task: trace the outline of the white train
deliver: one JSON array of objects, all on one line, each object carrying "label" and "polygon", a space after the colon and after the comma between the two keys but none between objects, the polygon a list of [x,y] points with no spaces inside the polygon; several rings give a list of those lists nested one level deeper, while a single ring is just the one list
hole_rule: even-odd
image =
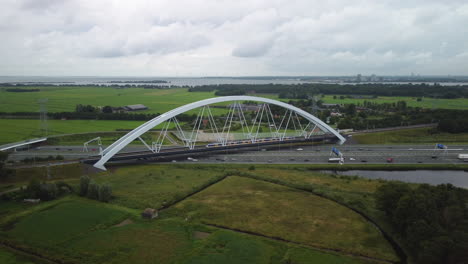
[{"label": "white train", "polygon": [[[250,141],[252,140],[248,140],[232,141],[226,142],[225,146],[242,145],[258,143],[269,142],[280,141],[280,139],[278,138],[264,138],[262,139],[258,139],[254,142]],[[223,147],[223,144],[221,143],[211,143],[206,145],[207,148],[219,147]],[[295,137],[284,137],[283,140],[291,140],[295,139]]]}]

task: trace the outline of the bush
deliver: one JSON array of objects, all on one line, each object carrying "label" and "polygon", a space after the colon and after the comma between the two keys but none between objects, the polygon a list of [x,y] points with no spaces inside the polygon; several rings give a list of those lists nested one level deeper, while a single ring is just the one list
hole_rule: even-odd
[{"label": "bush", "polygon": [[99,198],[99,185],[94,182],[90,182],[88,186],[87,195],[88,198],[98,200]]},{"label": "bush", "polygon": [[249,166],[248,170],[252,170],[250,171],[255,170],[255,166],[254,165],[250,165],[252,166]]},{"label": "bush", "polygon": [[88,176],[84,175],[85,176],[81,176],[80,181],[80,191],[79,195],[82,196],[86,196],[87,194],[90,181],[90,178]]},{"label": "bush", "polygon": [[112,194],[112,190],[111,186],[107,184],[104,184],[99,187],[99,201],[104,202],[109,202],[111,198]]},{"label": "bush", "polygon": [[58,189],[55,183],[44,183],[40,185],[40,191],[37,197],[34,197],[45,201],[52,200],[58,197]]},{"label": "bush", "polygon": [[25,196],[28,196],[32,198],[36,198],[39,196],[41,189],[41,185],[38,179],[36,178],[32,178],[28,184],[26,190]]}]

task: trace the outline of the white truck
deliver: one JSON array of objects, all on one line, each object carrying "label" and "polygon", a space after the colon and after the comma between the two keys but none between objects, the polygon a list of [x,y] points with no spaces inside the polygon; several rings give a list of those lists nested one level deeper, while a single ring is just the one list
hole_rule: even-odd
[{"label": "white truck", "polygon": [[468,154],[458,154],[458,159],[459,159],[465,162],[468,162]]}]

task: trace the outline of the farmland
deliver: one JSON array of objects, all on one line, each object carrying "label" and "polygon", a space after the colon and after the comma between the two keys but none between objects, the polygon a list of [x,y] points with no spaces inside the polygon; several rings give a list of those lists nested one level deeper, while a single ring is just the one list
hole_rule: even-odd
[{"label": "farmland", "polygon": [[[294,188],[294,185],[308,184],[323,193],[369,200],[364,205],[373,208],[370,194],[381,184],[377,181],[351,180],[308,171],[302,166],[278,166],[274,167],[258,165],[253,171],[239,165],[224,166],[167,164],[112,167],[106,172],[92,175],[93,181],[111,184],[114,198],[108,203],[102,203],[70,194],[60,199],[31,206],[26,206],[12,202],[2,203],[0,207],[3,216],[0,221],[1,242],[49,260],[76,263],[151,263],[156,260],[160,263],[288,263],[307,263],[311,262],[330,263],[374,263],[373,259],[394,261],[398,259],[389,244],[374,227],[359,215],[343,206],[325,198]],[[140,218],[139,213],[144,207],[165,208],[160,213],[160,219],[149,221]],[[79,175],[60,178],[77,188]],[[31,170],[20,178],[33,177],[36,172]],[[127,225],[114,226],[126,219]],[[12,253],[6,251],[4,258],[10,258]],[[274,180],[284,182],[275,185]],[[284,183],[290,183],[292,187],[287,187]]]},{"label": "farmland", "polygon": [[339,95],[325,95],[322,99],[325,103],[338,104],[361,104],[365,101],[381,104],[386,103],[396,103],[399,101],[406,101],[407,105],[413,107],[427,108],[454,109],[468,109],[468,99],[466,98],[449,99],[431,98],[427,97],[425,98],[421,98],[418,102],[418,98],[414,97],[392,96],[393,97],[385,96],[379,96],[375,98],[349,98],[345,96],[342,100]]},{"label": "farmland", "polygon": [[[105,137],[107,135],[98,135],[93,132],[114,132],[117,130],[130,130],[136,128],[144,122],[142,121],[125,121],[103,120],[48,120],[49,131],[49,135],[57,135],[81,133],[90,133],[89,135],[81,136],[77,136],[57,140],[63,142],[55,142],[61,144],[76,144],[80,145],[92,138],[97,136],[101,136]],[[22,140],[44,136],[44,134],[40,132],[40,120],[22,119],[0,119],[0,126],[2,130],[0,134],[0,144],[20,141]],[[108,133],[105,143],[112,142],[120,136],[124,135],[121,133]],[[156,133],[153,134],[157,137]]]},{"label": "farmland", "polygon": [[[252,179],[233,176],[197,194],[174,207],[175,214],[185,218],[194,219],[205,223],[228,227],[233,229],[259,233],[271,237],[278,237],[312,246],[338,249],[347,252],[385,259],[395,260],[392,249],[376,230],[363,219],[352,211],[333,202],[317,196],[285,187]],[[302,230],[296,233],[295,230]]]},{"label": "farmland", "polygon": [[354,135],[353,137],[358,143],[363,144],[418,144],[437,143],[442,142],[446,144],[450,144],[465,143],[468,141],[468,133],[456,133],[458,134],[440,132],[436,131],[432,128],[417,128],[415,129],[409,129],[393,131],[370,133]]}]

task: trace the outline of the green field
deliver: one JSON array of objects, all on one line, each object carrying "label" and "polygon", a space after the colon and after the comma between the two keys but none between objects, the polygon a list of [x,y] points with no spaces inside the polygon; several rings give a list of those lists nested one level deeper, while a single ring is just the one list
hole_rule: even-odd
[{"label": "green field", "polygon": [[430,128],[419,128],[415,129],[409,129],[392,131],[371,133],[363,134],[353,135],[353,139],[362,144],[427,144],[431,143],[456,144],[465,144],[468,140],[468,133],[457,133],[457,134],[438,132],[434,132],[434,129]]},{"label": "green field", "polygon": [[[256,165],[253,170],[242,165],[160,164],[159,165],[109,166],[108,171],[90,176],[99,183],[108,183],[112,186],[114,198],[107,204],[70,195],[60,199],[35,205],[0,201],[0,242],[57,261],[72,263],[276,263],[377,263],[371,258],[394,261],[398,259],[392,249],[376,228],[359,215],[341,204],[356,208],[375,219],[386,222],[375,208],[373,193],[383,182],[351,177],[329,175],[308,170],[310,166]],[[87,171],[81,168],[67,166],[64,170],[54,169],[52,180],[62,179],[77,189],[79,175]],[[22,169],[17,172],[17,180],[0,181],[1,185],[13,185],[35,176],[42,176],[43,170],[39,169]],[[152,221],[141,219],[139,213],[146,207],[159,208],[165,205],[172,205],[160,212],[160,218]],[[10,261],[17,254],[6,249],[0,256]],[[126,225],[115,227],[124,219],[130,222]],[[235,230],[247,231],[254,234],[245,234]],[[295,242],[285,244],[281,239]],[[355,256],[367,256],[371,259],[360,258]],[[314,193],[333,199],[322,198]],[[72,169],[78,173],[66,172]]]},{"label": "green field", "polygon": [[223,177],[222,170],[205,170],[207,169],[188,166],[166,165],[145,165],[141,166],[132,166],[120,168],[101,173],[92,177],[99,183],[107,182],[111,184],[116,198],[111,202],[113,203],[133,208],[143,209],[147,207],[155,208],[159,208],[165,204],[169,204]]},{"label": "green field", "polygon": [[[175,219],[164,219],[149,221],[140,219],[132,212],[120,207],[114,207],[97,202],[75,197],[69,197],[58,201],[49,202],[23,212],[18,213],[9,218],[16,220],[11,224],[0,223],[0,242],[13,245],[17,248],[54,261],[70,263],[191,263],[195,264],[224,263],[293,263],[288,261],[300,261],[296,263],[318,262],[323,263],[373,263],[355,258],[328,253],[258,237],[220,229],[195,225]],[[0,260],[4,263],[39,263],[37,259],[31,260],[11,251],[0,248]],[[132,220],[126,226],[113,226],[127,216]]]},{"label": "green field", "polygon": [[[126,121],[104,120],[48,120],[49,131],[49,135],[57,135],[77,133],[91,133],[91,135],[81,136],[76,137],[63,140],[63,144],[82,142],[79,145],[83,144],[88,138],[90,139],[94,136],[93,132],[110,132],[118,130],[132,130],[145,122],[143,121]],[[0,127],[2,128],[0,134],[0,144],[4,144],[44,136],[46,136],[40,132],[40,120],[20,119],[0,119]],[[108,137],[108,142],[112,141],[119,136],[114,134]]]},{"label": "green field", "polygon": [[406,101],[407,105],[413,107],[427,108],[446,109],[468,109],[468,98],[446,99],[423,98],[418,102],[416,97],[400,97],[394,96],[390,97],[384,96],[380,96],[376,98],[370,98],[362,99],[348,98],[340,99],[340,95],[336,95],[337,99],[333,99],[334,95],[325,95],[322,99],[324,103],[337,104],[361,104],[365,101],[381,104],[386,103],[395,103],[399,101]]},{"label": "green field", "polygon": [[184,218],[198,220],[204,223],[219,225],[239,230],[253,232],[272,237],[276,237],[312,246],[335,249],[346,252],[384,259],[393,260],[397,259],[387,241],[385,241],[379,232],[362,217],[350,210],[331,201],[312,194],[257,180],[232,176],[176,205],[173,213]]}]

